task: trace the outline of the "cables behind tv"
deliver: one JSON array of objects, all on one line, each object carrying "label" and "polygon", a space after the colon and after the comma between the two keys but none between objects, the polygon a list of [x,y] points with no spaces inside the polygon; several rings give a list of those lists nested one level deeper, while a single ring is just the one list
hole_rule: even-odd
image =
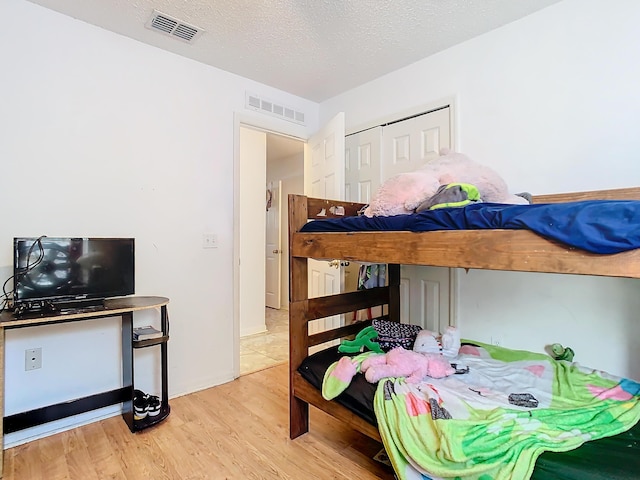
[{"label": "cables behind tv", "polygon": [[2,297],[0,301],[0,313],[2,313],[6,308],[9,303],[14,290],[15,289],[13,289],[8,292],[6,291],[6,287],[9,281],[13,278],[14,278],[14,275],[11,275],[11,276],[7,278],[3,284],[2,291]]},{"label": "cables behind tv", "polygon": [[[27,253],[25,267],[21,268],[5,280],[2,287],[2,297],[0,297],[0,314],[5,310],[11,299],[20,280],[43,261],[45,254],[44,249],[41,242],[43,238],[46,238],[46,235],[42,235],[35,240],[31,245]],[[31,256],[36,245],[38,246],[39,251],[38,256],[34,262],[30,263]],[[14,286],[11,290],[7,291],[7,284],[13,279],[14,281]]]}]

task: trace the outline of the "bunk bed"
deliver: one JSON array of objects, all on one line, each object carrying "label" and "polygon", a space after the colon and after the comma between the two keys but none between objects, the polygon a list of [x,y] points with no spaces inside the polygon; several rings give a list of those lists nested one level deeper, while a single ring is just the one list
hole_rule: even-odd
[{"label": "bunk bed", "polygon": [[[311,220],[356,217],[362,210],[363,204],[290,195],[289,199],[290,339],[290,438],[294,439],[309,430],[309,405],[314,406],[373,439],[382,440],[371,406],[373,393],[376,388],[362,380],[353,382],[344,394],[334,400],[326,401],[321,392],[322,373],[339,355],[335,346],[310,356],[309,349],[356,334],[366,326],[368,322],[357,322],[310,335],[308,326],[310,321],[383,305],[388,320],[398,322],[400,317],[400,265],[421,265],[475,269],[592,275],[631,278],[640,278],[640,249],[632,249],[609,255],[593,253],[552,240],[525,229],[449,230],[418,233],[410,231],[357,231],[305,232],[303,227]],[[620,434],[586,443],[578,449],[565,453],[546,452],[539,457],[531,478],[632,478],[640,469],[640,424]],[[387,264],[387,286],[309,299],[308,259],[339,259],[345,261]],[[532,204],[550,204],[597,200],[640,200],[640,188],[621,189],[534,196]],[[594,455],[604,460],[594,469],[593,461]]]}]

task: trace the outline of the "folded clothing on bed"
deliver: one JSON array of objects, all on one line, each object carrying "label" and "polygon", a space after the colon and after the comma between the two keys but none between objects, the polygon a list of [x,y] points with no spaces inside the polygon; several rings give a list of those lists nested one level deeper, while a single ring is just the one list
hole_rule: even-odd
[{"label": "folded clothing on bed", "polygon": [[306,224],[301,228],[302,232],[393,231],[409,231],[418,232],[443,230],[492,229],[528,229],[544,237],[595,253],[610,254],[640,248],[640,201],[628,200],[590,200],[575,202],[523,205],[511,205],[487,203],[472,204],[461,208],[445,208],[434,210],[428,210],[414,214],[383,217],[372,217],[360,216],[315,220]]}]

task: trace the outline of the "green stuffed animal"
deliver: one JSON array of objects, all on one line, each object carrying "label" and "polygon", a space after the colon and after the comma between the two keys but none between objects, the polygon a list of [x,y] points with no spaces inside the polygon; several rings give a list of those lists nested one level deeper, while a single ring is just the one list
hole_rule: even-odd
[{"label": "green stuffed animal", "polygon": [[570,362],[573,360],[575,354],[571,347],[565,347],[558,343],[554,343],[551,347],[552,357],[556,360],[564,360]]},{"label": "green stuffed animal", "polygon": [[441,208],[461,207],[482,201],[479,190],[473,185],[466,183],[449,183],[440,187],[434,196],[426,200],[416,208],[416,213],[426,210],[433,210]]},{"label": "green stuffed animal", "polygon": [[341,344],[338,348],[338,351],[342,353],[361,353],[366,349],[378,353],[384,353],[378,343],[374,341],[378,336],[378,332],[371,326],[368,326],[359,332],[356,336],[354,340],[342,340]]}]

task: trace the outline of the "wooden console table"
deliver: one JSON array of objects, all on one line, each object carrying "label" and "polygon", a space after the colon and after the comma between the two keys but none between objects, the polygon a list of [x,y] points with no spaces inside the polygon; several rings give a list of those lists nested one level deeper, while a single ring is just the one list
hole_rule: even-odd
[{"label": "wooden console table", "polygon": [[[122,416],[132,432],[138,431],[160,422],[169,415],[170,409],[168,402],[167,346],[169,327],[167,310],[168,298],[151,296],[135,296],[108,299],[100,306],[49,313],[32,314],[17,318],[10,312],[0,313],[0,413],[0,445],[4,451],[4,434],[14,432],[45,423],[119,403],[123,404]],[[4,376],[5,330],[88,320],[115,316],[122,316],[122,387],[93,395],[4,417]],[[154,417],[149,417],[135,422],[133,412],[134,380],[133,349],[149,347],[155,345],[161,345],[161,380],[162,384],[161,403],[161,413]],[[162,337],[156,339],[133,341],[133,312],[160,308]],[[3,453],[0,457],[0,478],[3,470]]]}]

